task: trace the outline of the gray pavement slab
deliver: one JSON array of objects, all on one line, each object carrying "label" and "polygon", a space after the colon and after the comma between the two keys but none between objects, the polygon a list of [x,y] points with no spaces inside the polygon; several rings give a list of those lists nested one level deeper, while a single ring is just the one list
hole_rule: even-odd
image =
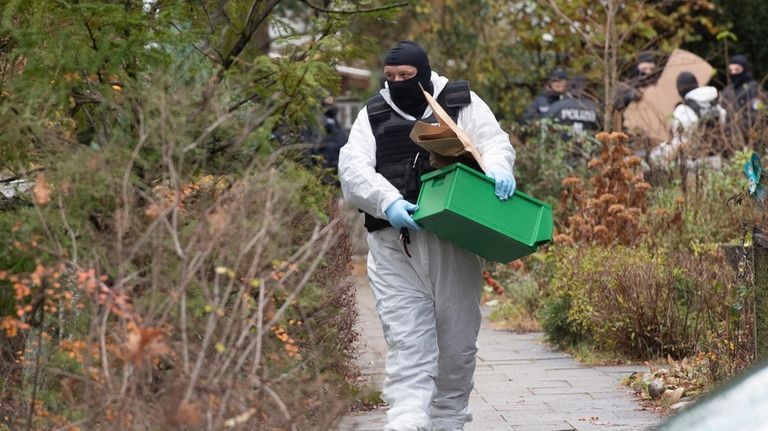
[{"label": "gray pavement slab", "polygon": [[[565,353],[554,350],[544,343],[542,333],[515,334],[507,331],[495,330],[485,319],[481,329],[474,389],[470,399],[470,407],[474,420],[465,426],[465,431],[571,431],[644,431],[662,420],[657,414],[646,410],[620,382],[634,371],[644,371],[644,366],[608,366],[592,367],[582,365]],[[371,290],[362,274],[358,273],[356,285],[359,308],[360,354],[358,360],[369,383],[378,389],[383,384],[386,347]],[[380,431],[386,423],[385,408],[365,412],[350,413],[339,424],[335,431]]]}]

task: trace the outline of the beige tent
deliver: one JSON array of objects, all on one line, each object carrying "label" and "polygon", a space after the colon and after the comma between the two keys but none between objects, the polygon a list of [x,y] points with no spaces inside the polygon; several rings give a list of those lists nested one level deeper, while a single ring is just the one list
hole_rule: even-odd
[{"label": "beige tent", "polygon": [[675,49],[669,58],[657,83],[644,89],[642,99],[629,105],[624,113],[624,128],[631,133],[643,134],[657,142],[667,141],[670,137],[670,120],[675,107],[681,100],[676,87],[676,80],[679,73],[685,71],[693,73],[696,77],[700,85],[706,85],[715,72],[712,66],[703,59],[685,50]]}]

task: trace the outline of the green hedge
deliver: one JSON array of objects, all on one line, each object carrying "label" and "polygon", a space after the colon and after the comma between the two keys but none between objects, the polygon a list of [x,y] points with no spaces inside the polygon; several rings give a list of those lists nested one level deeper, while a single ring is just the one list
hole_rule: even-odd
[{"label": "green hedge", "polygon": [[633,358],[644,359],[662,356],[685,357],[701,351],[712,350],[712,340],[725,334],[735,338],[736,334],[743,335],[748,320],[741,304],[744,300],[745,292],[736,288],[732,272],[721,256],[716,254],[704,254],[652,252],[645,248],[611,247],[590,246],[557,249],[557,267],[551,284],[546,291],[538,316],[549,339],[560,346],[567,346],[585,342],[600,350],[618,352]]}]

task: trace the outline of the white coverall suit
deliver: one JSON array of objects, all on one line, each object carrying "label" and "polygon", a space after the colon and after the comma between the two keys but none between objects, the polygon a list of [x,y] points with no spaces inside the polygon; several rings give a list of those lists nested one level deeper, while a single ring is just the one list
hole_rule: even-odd
[{"label": "white coverall suit", "polygon": [[[471,418],[468,409],[469,396],[473,386],[477,340],[481,320],[480,305],[482,261],[479,257],[426,231],[410,232],[409,258],[401,246],[398,229],[389,227],[368,233],[369,255],[367,265],[369,282],[373,290],[388,349],[383,397],[389,405],[387,430],[408,431],[450,430],[461,429]],[[339,163],[341,185],[345,199],[352,205],[378,218],[386,219],[385,210],[402,196],[394,186],[376,171],[376,143],[365,107],[358,115],[350,133],[348,143],[341,149]],[[471,91],[471,103],[460,110],[457,123],[468,135],[483,157],[487,169],[503,169],[511,174],[515,157],[508,135],[502,130],[490,109],[475,93]],[[435,99],[449,80],[432,72]],[[409,120],[416,120],[394,105],[387,89],[379,91],[396,113]],[[433,114],[431,108],[427,106],[423,119]]]}]

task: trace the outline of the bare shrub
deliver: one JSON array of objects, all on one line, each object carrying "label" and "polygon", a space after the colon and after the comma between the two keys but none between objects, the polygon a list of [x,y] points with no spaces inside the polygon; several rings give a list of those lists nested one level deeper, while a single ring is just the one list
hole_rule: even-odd
[{"label": "bare shrub", "polygon": [[[195,142],[211,124],[231,124],[239,131],[254,126],[250,115],[231,116],[212,102],[209,110],[199,111],[184,93],[166,93],[160,80],[140,105],[111,106],[116,115],[135,115],[136,123],[114,129],[99,151],[84,147],[75,149],[46,171],[30,198],[33,204],[14,236],[15,245],[31,265],[1,268],[0,283],[16,290],[0,320],[4,330],[3,413],[12,429],[255,429],[327,430],[348,409],[348,386],[357,373],[351,363],[355,315],[354,292],[349,281],[349,240],[333,189],[321,183],[319,174],[304,167],[288,145],[267,153],[243,155],[226,175],[201,168],[223,166],[184,143]],[[222,129],[218,138],[238,140],[238,133]]]},{"label": "bare shrub", "polygon": [[670,355],[674,358],[692,357],[698,354],[711,354],[737,368],[748,363],[752,346],[750,334],[751,316],[743,305],[748,292],[737,288],[734,275],[721,255],[713,254],[694,255],[686,252],[653,254],[644,248],[615,247],[610,249],[593,246],[560,249],[556,274],[540,315],[544,327],[553,341],[564,344],[588,341],[600,350],[620,352],[633,358],[644,359]]},{"label": "bare shrub", "polygon": [[[339,217],[324,221],[308,208],[299,211],[291,202],[302,194],[298,186],[276,181],[281,174],[279,166],[267,166],[228,183],[219,191],[220,183],[201,187],[189,196],[160,204],[161,197],[145,196],[150,205],[140,205],[136,195],[129,196],[106,223],[115,226],[116,240],[102,244],[107,254],[99,258],[64,259],[56,268],[40,265],[33,273],[6,275],[18,289],[18,319],[5,319],[4,326],[8,335],[32,329],[33,350],[18,355],[19,364],[34,375],[15,374],[22,387],[58,387],[82,418],[72,422],[59,411],[39,415],[51,406],[29,407],[33,427],[77,425],[90,429],[150,429],[174,427],[189,429],[218,429],[230,427],[247,429],[255,424],[290,429],[326,429],[345,409],[341,389],[353,371],[348,368],[354,311],[350,286],[345,281],[349,246]],[[61,337],[54,336],[61,316],[70,324],[86,323],[82,333],[68,326]],[[158,215],[148,211],[155,205],[161,205]],[[17,392],[19,402],[27,398]]]}]

